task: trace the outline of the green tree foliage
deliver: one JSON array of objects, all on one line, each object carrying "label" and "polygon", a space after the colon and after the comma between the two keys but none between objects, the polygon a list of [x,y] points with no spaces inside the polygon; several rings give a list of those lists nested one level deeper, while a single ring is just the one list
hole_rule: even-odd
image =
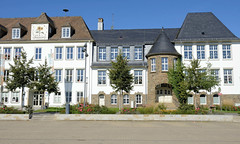
[{"label": "green tree foliage", "polygon": [[188,88],[187,83],[185,80],[185,76],[184,71],[185,68],[180,59],[178,59],[176,65],[173,69],[169,69],[168,76],[169,83],[171,84],[173,89],[174,93],[176,96],[180,104],[184,104],[183,105],[187,103],[188,94],[187,89]]},{"label": "green tree foliage", "polygon": [[10,90],[11,91],[15,90],[18,88],[20,88],[22,91],[22,104],[21,108],[23,108],[24,104],[24,95],[23,97],[24,91],[24,87],[29,87],[29,89],[32,85],[33,80],[34,78],[34,74],[35,68],[31,67],[32,62],[33,64],[33,59],[27,60],[27,54],[24,52],[21,53],[21,58],[14,58],[14,64],[8,64],[10,65],[10,69],[9,70],[10,74],[9,78],[7,82],[6,88]]},{"label": "green tree foliage", "polygon": [[116,59],[116,62],[111,61],[112,67],[113,68],[109,69],[109,74],[108,74],[110,79],[112,88],[116,91],[114,92],[120,92],[119,99],[119,108],[121,108],[120,104],[121,104],[120,100],[124,90],[127,93],[131,91],[133,87],[133,76],[130,72],[131,68],[127,65],[127,59],[123,57],[122,53],[120,52]]}]

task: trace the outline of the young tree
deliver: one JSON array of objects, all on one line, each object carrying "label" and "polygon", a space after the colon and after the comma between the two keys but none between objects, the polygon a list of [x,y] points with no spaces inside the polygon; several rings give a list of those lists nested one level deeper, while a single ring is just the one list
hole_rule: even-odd
[{"label": "young tree", "polygon": [[22,90],[22,102],[21,109],[23,109],[24,105],[24,88],[27,87],[31,87],[32,81],[33,81],[35,68],[31,67],[31,65],[33,62],[33,58],[28,61],[27,58],[27,54],[24,52],[22,52],[20,58],[14,58],[14,64],[9,64],[10,66],[10,71],[9,69],[10,76],[7,82],[6,88],[10,90],[11,91],[15,90],[18,88]]},{"label": "young tree", "polygon": [[120,93],[119,98],[118,103],[119,101],[119,111],[121,108],[121,100],[124,90],[127,93],[131,91],[133,87],[132,85],[133,83],[133,76],[130,72],[131,68],[127,65],[127,59],[123,57],[122,53],[120,52],[116,59],[118,61],[114,62],[112,60],[111,65],[112,63],[112,67],[113,68],[109,69],[109,74],[108,74],[110,79],[112,88],[118,93],[119,91]]},{"label": "young tree", "polygon": [[[44,94],[46,90],[47,91],[49,95],[54,92],[58,92],[59,88],[58,90],[58,82],[56,82],[54,78],[53,73],[51,73],[51,66],[50,68],[47,64],[47,62],[45,59],[45,63],[42,65],[43,64],[39,64],[39,66],[36,70],[37,74],[35,74],[35,80],[33,84],[33,86],[36,90],[41,91],[42,91]],[[47,97],[49,98],[49,96]],[[48,100],[49,103],[49,99]],[[43,98],[44,100],[44,97]],[[43,103],[42,104],[43,106]]]}]

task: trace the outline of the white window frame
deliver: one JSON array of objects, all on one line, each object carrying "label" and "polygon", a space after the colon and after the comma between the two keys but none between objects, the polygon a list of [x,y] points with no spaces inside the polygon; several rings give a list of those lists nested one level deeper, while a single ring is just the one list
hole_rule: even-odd
[{"label": "white window frame", "polygon": [[85,100],[83,100],[84,96],[83,98],[83,92],[81,91],[77,91],[76,93],[77,103],[81,103]]},{"label": "white window frame", "polygon": [[218,81],[220,78],[219,71],[221,70],[217,69],[211,69],[211,75],[215,77],[215,79],[216,77]]},{"label": "white window frame", "polygon": [[98,52],[98,60],[101,61],[106,61],[106,47],[99,47]]},{"label": "white window frame", "polygon": [[[54,69],[54,74],[56,83],[57,82],[62,82],[62,78],[63,70],[61,69]],[[59,72],[60,72],[60,73],[59,74]]]},{"label": "white window frame", "polygon": [[122,53],[123,51],[123,57],[126,57],[129,61],[130,57],[130,47],[123,47],[122,51],[123,49]]},{"label": "white window frame", "polygon": [[10,70],[6,69],[4,71],[4,77],[3,78],[4,82],[8,82],[7,81],[9,78],[9,71]]},{"label": "white window frame", "polygon": [[65,69],[65,76],[66,82],[73,82],[73,69]]},{"label": "white window frame", "polygon": [[111,47],[111,60],[116,60],[116,59],[118,55],[118,47]]},{"label": "white window frame", "polygon": [[9,103],[9,93],[10,92],[4,91],[2,93],[2,103],[5,104]]},{"label": "white window frame", "polygon": [[9,47],[5,47],[4,50],[4,54],[5,60],[11,60],[11,48]]},{"label": "white window frame", "polygon": [[[207,103],[207,98],[206,94],[201,94],[200,97],[200,105],[206,105]],[[205,103],[201,103],[201,96],[204,96],[204,99]]]},{"label": "white window frame", "polygon": [[217,60],[218,58],[218,45],[209,45],[209,58],[212,60]]},{"label": "white window frame", "polygon": [[127,95],[126,93],[123,97],[123,104],[125,105],[129,105],[129,101],[130,101],[128,93]]},{"label": "white window frame", "polygon": [[40,47],[36,47],[35,50],[35,60],[41,60],[42,56],[42,48]]},{"label": "white window frame", "polygon": [[184,48],[184,59],[187,60],[191,60],[193,56],[192,51],[192,45],[185,45]]},{"label": "white window frame", "polygon": [[76,69],[76,82],[83,82],[84,80],[84,69]]},{"label": "white window frame", "polygon": [[63,58],[63,47],[55,47],[55,60],[62,60]]},{"label": "white window frame", "polygon": [[151,61],[151,72],[156,72],[156,58],[152,58]]},{"label": "white window frame", "polygon": [[[223,69],[224,79],[223,78],[224,82],[224,85],[233,85],[233,69]],[[230,80],[230,76],[232,81],[231,80],[231,84],[230,82],[229,78]],[[225,78],[226,76],[226,80],[227,80],[225,84]],[[229,73],[230,72],[232,73]]]},{"label": "white window frame", "polygon": [[136,104],[142,104],[142,95],[141,94],[137,94],[135,97]]},{"label": "white window frame", "polygon": [[[220,96],[218,94],[214,94],[213,97],[213,105],[220,105]],[[214,97],[217,96],[218,102],[219,103],[214,102]]]},{"label": "white window frame", "polygon": [[225,44],[223,45],[222,46],[223,59],[225,60],[229,60],[232,59],[232,54],[231,45],[229,44]]},{"label": "white window frame", "polygon": [[111,105],[117,105],[117,95],[116,94],[112,94],[111,97]]},{"label": "white window frame", "polygon": [[14,50],[14,58],[19,59],[21,57],[21,53],[22,49],[21,47],[15,47]]},{"label": "white window frame", "polygon": [[162,57],[161,60],[162,71],[168,71],[168,57]]},{"label": "white window frame", "polygon": [[19,28],[12,28],[12,39],[20,39],[21,31],[21,29]]},{"label": "white window frame", "polygon": [[[66,91],[65,94],[66,98],[65,96],[66,100],[65,98],[66,103],[71,103],[72,101],[72,91]],[[70,98],[68,98],[68,97],[69,97]],[[69,99],[69,102],[68,100]]]},{"label": "white window frame", "polygon": [[106,85],[106,70],[99,70],[98,73],[98,85]]},{"label": "white window frame", "polygon": [[61,103],[61,92],[56,92],[58,93],[54,93],[54,103]]},{"label": "white window frame", "polygon": [[[189,104],[193,105],[194,103],[194,96],[193,95],[189,95],[187,100],[188,104]],[[190,103],[189,98],[190,96],[192,100]]]},{"label": "white window frame", "polygon": [[203,59],[207,58],[205,56],[205,46],[203,45],[197,45],[197,59],[205,60]]},{"label": "white window frame", "polygon": [[66,60],[74,60],[74,46],[67,46],[66,49]]},{"label": "white window frame", "polygon": [[83,50],[86,48],[84,47],[78,46],[77,49],[77,59],[80,60],[84,59],[85,57]]},{"label": "white window frame", "polygon": [[20,101],[19,97],[20,99],[20,92],[19,91],[15,91],[11,93],[11,102],[14,103],[19,103]]},{"label": "white window frame", "polygon": [[138,46],[140,47],[136,46],[134,49],[134,59],[137,60],[142,60],[143,58],[143,51],[142,47]]},{"label": "white window frame", "polygon": [[71,27],[62,27],[62,38],[71,38]]},{"label": "white window frame", "polygon": [[143,83],[143,71],[141,70],[134,70],[134,84],[137,85],[142,85]]}]

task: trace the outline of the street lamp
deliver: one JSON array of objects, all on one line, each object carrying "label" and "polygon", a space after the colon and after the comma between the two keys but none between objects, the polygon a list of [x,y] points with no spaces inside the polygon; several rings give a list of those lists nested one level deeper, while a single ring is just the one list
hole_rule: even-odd
[{"label": "street lamp", "polygon": [[85,53],[85,65],[84,76],[85,74],[84,79],[84,106],[85,108],[86,99],[85,101],[87,88],[86,81],[86,68],[87,62],[86,58],[88,57],[87,50],[87,46],[85,43],[84,47],[85,48],[81,51]]}]

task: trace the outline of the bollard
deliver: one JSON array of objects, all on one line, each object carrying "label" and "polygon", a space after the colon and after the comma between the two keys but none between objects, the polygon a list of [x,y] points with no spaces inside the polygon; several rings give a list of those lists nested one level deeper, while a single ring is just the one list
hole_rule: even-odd
[{"label": "bollard", "polygon": [[66,114],[69,114],[70,110],[70,104],[68,103],[67,102],[66,107],[65,111],[66,109]]}]

